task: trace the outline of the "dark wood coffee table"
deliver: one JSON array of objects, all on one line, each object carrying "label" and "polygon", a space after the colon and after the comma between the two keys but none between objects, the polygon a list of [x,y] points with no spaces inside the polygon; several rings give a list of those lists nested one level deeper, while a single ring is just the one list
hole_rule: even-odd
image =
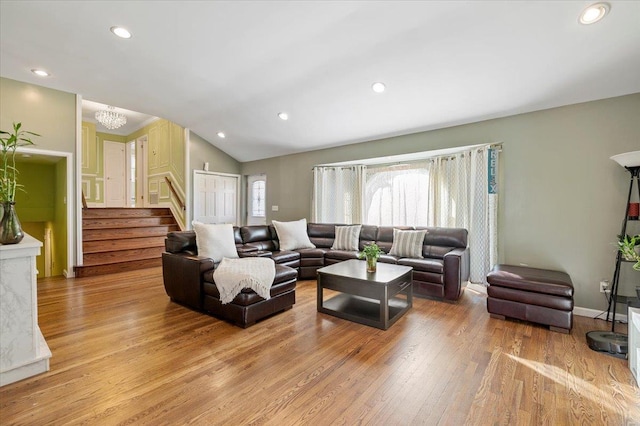
[{"label": "dark wood coffee table", "polygon": [[[366,262],[359,260],[349,260],[324,267],[318,270],[317,289],[317,310],[322,313],[385,330],[395,323],[398,319],[412,307],[412,267],[382,263],[378,262],[376,273],[366,273]],[[323,289],[333,290],[341,293],[327,300],[323,298]]]}]

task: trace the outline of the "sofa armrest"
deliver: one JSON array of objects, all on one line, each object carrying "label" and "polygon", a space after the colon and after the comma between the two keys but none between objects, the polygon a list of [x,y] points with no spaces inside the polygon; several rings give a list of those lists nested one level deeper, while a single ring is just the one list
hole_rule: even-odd
[{"label": "sofa armrest", "polygon": [[253,251],[245,252],[240,252],[238,253],[240,258],[251,257],[266,257],[271,258],[273,254],[271,251],[257,250]]},{"label": "sofa armrest", "polygon": [[462,289],[462,283],[468,280],[469,276],[470,262],[469,249],[468,248],[457,248],[452,250],[444,255],[444,298],[448,300],[456,300],[460,297]]},{"label": "sofa armrest", "polygon": [[176,302],[197,310],[202,310],[203,306],[203,296],[202,289],[203,281],[202,277],[205,272],[214,269],[214,263],[212,259],[203,257],[186,254],[170,253],[165,252],[162,256],[163,280],[166,293],[171,299]]},{"label": "sofa armrest", "polygon": [[245,244],[241,245],[236,244],[236,249],[240,257],[243,257],[243,254],[255,252],[259,251],[257,247]]}]

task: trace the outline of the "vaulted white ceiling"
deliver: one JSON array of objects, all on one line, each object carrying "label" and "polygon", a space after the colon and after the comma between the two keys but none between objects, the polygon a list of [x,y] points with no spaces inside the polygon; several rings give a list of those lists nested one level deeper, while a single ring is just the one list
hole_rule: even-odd
[{"label": "vaulted white ceiling", "polygon": [[[578,1],[215,1],[0,1],[0,76],[79,94],[90,100],[168,119],[189,128],[241,162],[466,123],[576,103],[640,92],[640,1],[610,1],[611,11],[603,21],[587,26],[578,23],[578,14],[592,2]],[[108,29],[115,25],[127,27],[134,36],[128,40],[117,39]],[[375,81],[385,82],[387,91],[377,95],[370,88]],[[29,71],[40,66],[52,74],[47,78],[38,78]],[[288,122],[277,118],[280,111],[290,113]],[[220,130],[226,134],[225,140],[215,136]]]}]

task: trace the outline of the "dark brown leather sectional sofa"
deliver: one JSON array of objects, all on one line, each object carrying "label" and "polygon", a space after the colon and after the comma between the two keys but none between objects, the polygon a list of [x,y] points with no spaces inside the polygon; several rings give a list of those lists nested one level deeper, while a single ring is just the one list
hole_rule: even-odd
[{"label": "dark brown leather sectional sofa", "polygon": [[[255,256],[270,256],[276,264],[276,275],[271,291],[271,299],[263,300],[251,290],[245,290],[230,304],[222,305],[213,279],[214,263],[211,259],[198,256],[194,231],[169,232],[165,244],[166,251],[163,255],[163,272],[165,289],[172,300],[197,310],[210,312],[245,327],[268,315],[291,307],[295,302],[295,291],[296,279],[316,279],[316,271],[321,267],[357,257],[358,251],[331,250],[335,236],[335,227],[342,224],[328,224],[310,223],[306,226],[309,237],[316,248],[288,251],[280,250],[277,234],[272,225],[234,227],[234,234],[236,246],[240,257]],[[413,295],[431,297],[455,301],[461,296],[464,284],[469,278],[469,250],[467,246],[467,229],[426,227],[428,228],[394,227],[398,229],[427,229],[423,247],[423,259],[403,258],[383,254],[378,261],[413,267]],[[363,225],[360,234],[359,249],[375,241],[387,254],[390,250],[393,242],[393,227]]]},{"label": "dark brown leather sectional sofa", "polygon": [[[456,228],[389,226],[381,226],[363,225],[360,233],[359,248],[361,250],[370,243],[375,243],[386,253],[390,252],[393,241],[393,229],[427,229],[422,252],[424,259],[402,258],[385,254],[380,257],[380,262],[404,265],[413,267],[413,295],[424,296],[455,301],[461,296],[464,283],[469,279],[469,250],[467,244],[468,233],[466,229]],[[344,225],[336,224],[320,224],[310,223],[307,227],[308,235],[316,248],[297,250],[300,254],[300,271],[299,275],[301,279],[316,279],[316,270],[323,266],[357,258],[357,252],[351,251],[331,250],[335,236],[335,227]]]},{"label": "dark brown leather sectional sofa", "polygon": [[[213,278],[213,274],[216,266],[211,258],[198,256],[194,231],[169,232],[165,241],[166,252],[162,254],[163,279],[166,292],[172,301],[196,310],[210,313],[245,328],[270,315],[291,308],[295,302],[295,290],[298,274],[296,269],[280,264],[275,264],[275,276],[270,292],[270,300],[265,300],[250,289],[244,289],[230,304],[221,304],[220,295]],[[243,249],[239,228],[235,228],[234,232],[239,255],[250,252],[254,255],[264,255],[267,253],[259,253],[253,246]]]}]

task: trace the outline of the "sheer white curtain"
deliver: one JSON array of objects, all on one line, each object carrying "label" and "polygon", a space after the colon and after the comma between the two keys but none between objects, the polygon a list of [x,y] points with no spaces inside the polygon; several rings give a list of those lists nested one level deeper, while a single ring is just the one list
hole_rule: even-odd
[{"label": "sheer white curtain", "polygon": [[[489,166],[492,150],[487,146],[446,157],[435,158],[430,166],[431,176],[429,191],[430,204],[428,226],[468,228],[469,234],[470,262],[470,282],[484,283],[488,272],[497,261],[497,193],[489,193]],[[497,151],[494,151],[494,165],[497,169]]]},{"label": "sheer white curtain", "polygon": [[312,221],[331,223],[361,223],[375,225],[460,227],[469,230],[470,266],[470,281],[483,284],[487,273],[497,261],[497,192],[490,189],[489,163],[497,169],[497,151],[488,146],[474,147],[456,154],[403,165],[385,166],[314,167],[314,193],[312,203]]},{"label": "sheer white curtain", "polygon": [[366,175],[365,204],[365,223],[386,226],[396,225],[401,226],[418,226],[427,224],[427,219],[429,200],[425,195],[429,193],[429,175],[428,162],[376,167],[368,167]]},{"label": "sheer white curtain", "polygon": [[356,224],[363,223],[364,178],[367,166],[359,165],[340,167],[331,167],[317,166],[313,168],[314,178],[314,183],[312,205],[312,222]]}]

